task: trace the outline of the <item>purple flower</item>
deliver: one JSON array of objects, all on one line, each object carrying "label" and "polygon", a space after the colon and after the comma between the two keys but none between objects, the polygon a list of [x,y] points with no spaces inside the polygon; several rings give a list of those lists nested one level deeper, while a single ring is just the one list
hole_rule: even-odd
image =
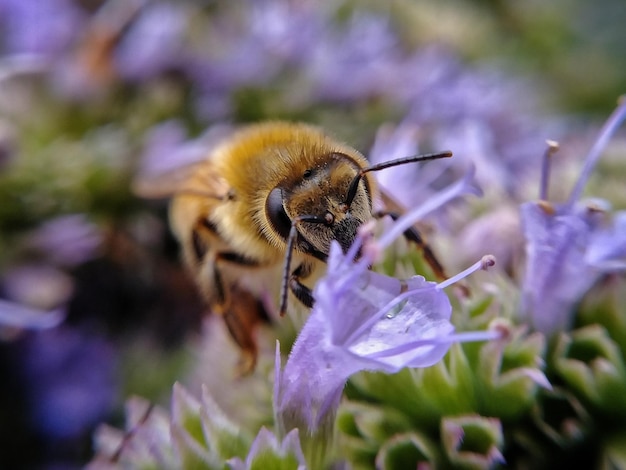
[{"label": "purple flower", "polygon": [[29,54],[47,58],[55,57],[60,53],[75,39],[83,21],[83,16],[78,6],[70,0],[48,0],[43,2],[18,0],[5,0],[0,2],[0,43],[3,43],[8,54]]},{"label": "purple flower", "polygon": [[103,235],[99,227],[88,220],[84,214],[71,214],[58,217],[45,222],[29,237],[28,242],[30,246],[47,255],[53,262],[62,266],[75,266],[94,258],[98,253],[103,241]]},{"label": "purple flower", "polygon": [[[311,435],[330,426],[345,383],[352,374],[365,369],[393,373],[405,367],[427,367],[439,361],[454,342],[493,339],[502,336],[500,331],[456,333],[450,319],[452,308],[449,300],[443,289],[473,272],[493,264],[493,257],[486,257],[462,273],[440,284],[427,281],[420,275],[403,281],[374,272],[367,268],[377,260],[378,254],[417,220],[459,195],[479,192],[473,183],[473,171],[468,177],[443,190],[420,207],[411,211],[401,218],[377,240],[364,240],[364,233],[345,255],[336,243],[331,246],[327,275],[317,283],[314,292],[316,303],[294,346],[283,371],[280,366],[280,357],[277,350],[274,404],[279,422],[285,432],[293,428],[308,429]],[[354,261],[358,250],[362,250],[362,259]]]},{"label": "purple flower", "polygon": [[[417,170],[410,169],[405,166],[391,167],[377,175],[377,180],[386,193],[397,201],[423,201],[428,199],[434,192],[431,185],[437,178],[441,176],[452,163],[453,159],[444,159],[435,165],[418,166]],[[396,127],[385,125],[378,129],[375,140],[367,158],[374,164],[380,163],[419,153],[418,146],[419,126],[405,121]]]},{"label": "purple flower", "polygon": [[[618,212],[611,218],[609,213],[610,205],[603,200],[581,201],[580,197],[584,187],[607,142],[626,116],[626,101],[624,101],[610,117],[586,159],[582,172],[568,200],[562,204],[551,204],[543,200],[526,203],[520,206],[527,253],[526,270],[523,287],[522,310],[537,330],[550,334],[571,326],[573,307],[604,272],[626,269],[626,212]],[[540,197],[547,197],[547,177],[543,176]],[[548,167],[546,163],[543,172],[547,175]],[[549,151],[544,158],[549,158]]]},{"label": "purple flower", "polygon": [[61,327],[50,330],[41,331],[29,336],[18,345],[19,362],[22,378],[26,386],[25,395],[33,427],[46,436],[60,439],[76,437],[103,419],[111,410],[114,404],[116,395],[115,381],[116,365],[116,354],[113,346],[102,338],[86,336],[83,331],[68,327]]},{"label": "purple flower", "polygon": [[[315,95],[323,100],[342,101],[353,101],[382,94],[394,88],[398,79],[396,74],[403,69],[404,60],[397,36],[391,26],[391,21],[383,17],[371,15],[360,12],[354,15],[343,29],[323,31],[315,47],[311,48],[309,61],[305,64],[307,77],[312,81]],[[345,70],[350,70],[350,80],[346,79]]]},{"label": "purple flower", "polygon": [[185,55],[184,32],[191,20],[192,11],[179,4],[157,3],[145,7],[141,12],[137,20],[133,22],[124,36],[115,52],[116,65],[121,76],[133,80],[142,81],[155,76],[169,69],[182,65]]},{"label": "purple flower", "polygon": [[74,291],[74,282],[71,277],[62,271],[46,264],[24,264],[8,269],[2,276],[2,290],[7,299],[13,302],[26,305],[32,308],[44,310],[54,309],[68,301]]},{"label": "purple flower", "polygon": [[57,326],[65,319],[65,311],[61,309],[46,312],[35,309],[19,304],[0,299],[0,327],[22,328],[38,330],[52,328]]}]

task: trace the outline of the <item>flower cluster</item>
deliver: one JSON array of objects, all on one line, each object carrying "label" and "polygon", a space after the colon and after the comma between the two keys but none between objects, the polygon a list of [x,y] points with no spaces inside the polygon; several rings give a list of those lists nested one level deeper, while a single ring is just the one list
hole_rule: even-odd
[{"label": "flower cluster", "polygon": [[[422,275],[403,280],[370,271],[369,267],[378,261],[383,250],[419,219],[464,194],[481,194],[470,170],[466,177],[443,190],[423,205],[408,212],[377,239],[373,239],[365,227],[348,253],[343,253],[337,243],[332,244],[328,262],[328,274],[317,283],[314,293],[316,304],[301,330],[283,369],[278,344],[276,351],[273,406],[279,435],[285,438],[281,445],[271,432],[263,428],[253,443],[248,445],[236,428],[223,415],[205,389],[201,407],[180,387],[175,389],[170,430],[172,441],[165,447],[174,449],[162,455],[149,448],[142,451],[159,466],[174,458],[169,464],[187,466],[198,461],[209,468],[218,465],[220,458],[228,460],[232,468],[253,468],[262,452],[258,447],[269,448],[276,459],[293,459],[294,464],[304,465],[304,461],[316,468],[326,462],[333,438],[332,431],[345,384],[351,376],[363,370],[393,373],[406,368],[423,368],[438,363],[454,343],[508,339],[507,328],[503,323],[489,330],[455,333],[451,321],[452,306],[444,289],[474,272],[495,265],[494,257],[486,256],[465,271],[441,283],[429,282]],[[130,460],[135,466],[140,458],[135,445],[126,443],[124,437],[118,437],[115,445],[108,444],[108,461],[103,448],[103,462]],[[155,432],[156,424],[148,425],[149,416],[132,434]],[[201,420],[202,438],[194,436],[191,420]],[[241,450],[249,447],[250,451],[244,462]],[[355,261],[359,252],[363,255]],[[302,442],[304,453],[299,448]]]},{"label": "flower cluster", "polygon": [[[544,169],[541,201],[522,203],[523,234],[527,244],[526,272],[519,288],[502,271],[488,291],[474,299],[450,299],[443,289],[477,271],[493,265],[493,257],[487,256],[456,276],[437,284],[417,275],[404,280],[369,269],[391,256],[405,256],[391,248],[407,229],[466,193],[480,195],[472,168],[464,178],[439,191],[374,236],[366,225],[349,251],[344,254],[336,243],[331,246],[327,273],[314,288],[315,305],[299,333],[284,364],[278,343],[275,350],[273,395],[274,433],[263,427],[256,438],[245,437],[217,409],[205,387],[201,406],[179,388],[175,391],[169,437],[160,436],[176,466],[194,461],[210,468],[221,460],[234,468],[253,468],[262,458],[271,466],[320,468],[340,458],[367,467],[402,468],[405,464],[450,468],[469,465],[484,469],[525,457],[549,466],[553,455],[590,437],[589,416],[621,424],[624,411],[613,399],[626,391],[626,363],[617,341],[626,338],[626,322],[612,314],[599,323],[614,322],[611,333],[600,323],[572,331],[574,306],[602,273],[623,269],[624,249],[623,214],[606,220],[606,204],[578,202],[582,188],[609,137],[622,121],[626,107],[622,103],[604,128],[567,203],[555,206],[547,202],[547,165]],[[137,463],[130,440],[154,443],[155,425],[140,425],[144,431],[118,435],[116,452],[108,451],[120,461]],[[478,330],[456,332],[452,322],[453,302],[461,306],[465,323],[475,325]],[[622,442],[611,434],[612,424],[607,428],[604,458],[616,459]],[[220,426],[231,434],[230,442],[240,442],[238,451],[225,449],[214,430]],[[404,149],[406,133],[398,131],[394,140],[385,135],[385,143]],[[520,326],[514,301],[516,294],[527,309]],[[191,411],[187,420],[181,418],[181,402]],[[548,409],[558,402],[560,411],[552,415]],[[551,348],[546,348],[549,336],[557,337]],[[203,436],[190,437],[201,427]],[[545,158],[555,151],[552,143]]]}]

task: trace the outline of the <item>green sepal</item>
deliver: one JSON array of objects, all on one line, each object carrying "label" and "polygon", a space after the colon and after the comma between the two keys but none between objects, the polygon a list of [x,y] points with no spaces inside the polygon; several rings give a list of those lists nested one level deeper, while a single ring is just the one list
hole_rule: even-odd
[{"label": "green sepal", "polygon": [[558,336],[555,348],[553,365],[555,372],[580,399],[602,412],[609,420],[622,420],[626,415],[626,369],[620,348],[611,338],[606,329],[599,325],[590,325],[568,333],[563,333]]},{"label": "green sepal", "polygon": [[262,426],[251,446],[249,454],[245,462],[240,458],[236,458],[229,460],[229,467],[233,470],[304,470],[305,466],[304,456],[300,444],[299,431],[295,428],[287,434],[281,442],[271,431]]},{"label": "green sepal", "polygon": [[500,420],[476,415],[468,415],[444,418],[441,423],[441,439],[447,460],[453,468],[474,469],[486,469],[504,461],[502,451],[504,439]]},{"label": "green sepal", "polygon": [[382,468],[392,470],[399,470],[409,468],[418,468],[422,469],[437,468],[441,458],[436,446],[428,437],[416,432],[400,434],[395,435],[386,441],[381,447],[376,457],[375,464],[377,468]]},{"label": "green sepal", "polygon": [[481,402],[478,410],[482,415],[491,416],[497,416],[505,421],[513,421],[517,419],[531,407],[534,402],[539,387],[550,388],[548,380],[541,369],[543,362],[542,356],[545,348],[544,336],[539,333],[534,333],[527,336],[522,328],[518,328],[511,331],[511,337],[507,342],[495,341],[480,344],[477,358],[471,365],[477,377],[477,382],[480,392]]},{"label": "green sepal", "polygon": [[607,470],[622,469],[626,468],[626,433],[623,432],[609,437],[604,444],[602,451],[602,455],[599,467],[599,470]]},{"label": "green sepal", "polygon": [[172,401],[171,436],[172,442],[184,469],[203,469],[218,470],[225,467],[216,454],[211,452],[203,430],[203,424],[201,418],[201,403],[188,393],[181,384],[176,383],[173,390]]},{"label": "green sepal", "polygon": [[201,403],[193,397],[179,384],[175,384],[172,401],[172,438],[183,463],[185,467],[218,469],[225,468],[225,461],[234,457],[245,457],[250,444],[250,438],[230,421],[208,393],[204,386]]}]

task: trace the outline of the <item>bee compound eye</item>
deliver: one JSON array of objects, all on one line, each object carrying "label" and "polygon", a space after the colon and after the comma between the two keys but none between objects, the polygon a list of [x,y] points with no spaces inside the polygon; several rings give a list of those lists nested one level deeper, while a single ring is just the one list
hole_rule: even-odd
[{"label": "bee compound eye", "polygon": [[291,228],[292,221],[284,210],[282,188],[274,188],[268,195],[265,206],[266,215],[273,229],[285,240],[289,237],[289,233]]}]

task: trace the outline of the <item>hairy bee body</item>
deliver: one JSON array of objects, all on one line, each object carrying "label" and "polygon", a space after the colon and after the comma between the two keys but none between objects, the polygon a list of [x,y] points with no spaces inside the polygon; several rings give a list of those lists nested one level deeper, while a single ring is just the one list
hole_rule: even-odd
[{"label": "hairy bee body", "polygon": [[[367,165],[366,159],[357,151],[330,138],[313,126],[275,122],[255,125],[241,131],[214,151],[209,161],[229,187],[228,197],[214,209],[211,219],[221,227],[224,238],[240,253],[263,262],[271,263],[282,262],[285,254],[286,238],[268,219],[266,203],[271,191],[279,186],[289,193],[290,200],[285,209],[291,218],[299,214],[310,214],[319,212],[318,203],[326,198],[344,196],[348,185],[359,168]],[[337,154],[348,156],[354,165],[338,165],[331,169],[330,165]],[[304,176],[310,170],[319,171],[305,183]],[[368,183],[372,189],[374,182],[372,178]],[[372,211],[369,207],[362,209]]]},{"label": "hairy bee body", "polygon": [[[263,290],[282,281],[278,273],[283,273],[280,306],[281,315],[286,307],[288,290],[307,307],[314,305],[310,285],[327,259],[332,240],[336,240],[345,252],[357,237],[358,228],[373,217],[373,202],[378,195],[374,178],[369,171],[380,168],[369,167],[366,158],[356,150],[328,136],[318,128],[305,124],[270,122],[250,126],[236,132],[214,148],[205,159],[189,169],[183,177],[178,177],[174,185],[163,185],[162,192],[173,192],[170,213],[171,226],[182,247],[185,264],[194,277],[205,299],[213,311],[223,316],[232,335],[243,351],[242,372],[248,372],[255,366],[256,346],[253,334],[254,327],[267,313],[267,305],[259,301]],[[261,279],[261,288],[249,280],[253,278]],[[412,238],[425,247],[418,234]],[[409,163],[405,158],[395,164]]]},{"label": "hairy bee body", "polygon": [[[349,215],[339,210],[351,183],[360,168],[367,166],[367,161],[358,151],[329,137],[317,128],[309,125],[277,122],[249,126],[235,133],[211,151],[205,160],[195,165],[179,183],[170,206],[170,222],[174,233],[181,243],[184,261],[211,309],[224,315],[231,333],[240,327],[235,323],[256,323],[255,318],[266,316],[262,305],[250,302],[249,296],[260,297],[259,290],[280,282],[279,272],[284,263],[291,220],[301,214],[333,214],[335,227],[339,227],[343,221],[351,220],[349,232],[340,236],[348,246],[356,233],[353,228],[371,218],[372,198],[375,182],[369,176],[360,183],[362,189],[356,197]],[[332,239],[337,239],[337,233],[313,223],[299,239],[294,250],[293,266],[300,267],[300,277],[310,281],[323,263]],[[256,354],[251,331],[232,334],[248,356]],[[239,312],[236,318],[229,318],[242,302],[246,304],[248,312]],[[252,283],[250,278],[263,276],[266,282]]]}]

